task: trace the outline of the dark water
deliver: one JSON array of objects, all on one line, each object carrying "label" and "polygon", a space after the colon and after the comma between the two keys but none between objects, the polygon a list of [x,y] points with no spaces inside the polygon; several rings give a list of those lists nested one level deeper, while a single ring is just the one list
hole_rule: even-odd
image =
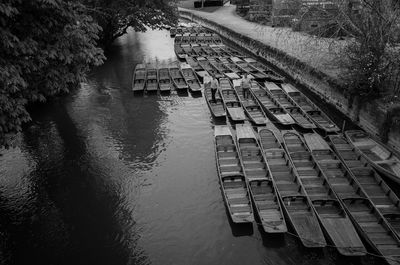
[{"label": "dark water", "polygon": [[153,31],[145,33],[131,33],[119,39],[108,56],[108,61],[89,76],[87,83],[67,98],[47,105],[33,114],[34,122],[22,133],[19,148],[3,152],[0,161],[0,264],[63,264],[86,265],[153,264],[157,265],[174,264],[349,264],[380,264],[369,257],[352,259],[341,257],[332,247],[317,251],[303,248],[295,238],[290,235],[275,237],[264,235],[255,224],[251,226],[235,226],[229,221],[219,187],[213,149],[213,121],[203,98],[190,95],[164,95],[134,96],[130,90],[132,70],[135,64],[144,60],[153,62],[174,61],[173,42],[167,31]]}]

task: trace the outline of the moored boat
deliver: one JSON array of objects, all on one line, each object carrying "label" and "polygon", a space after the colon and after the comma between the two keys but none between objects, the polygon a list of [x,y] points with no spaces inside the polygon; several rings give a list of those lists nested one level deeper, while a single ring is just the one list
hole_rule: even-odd
[{"label": "moored boat", "polygon": [[253,94],[249,92],[246,98],[244,97],[243,93],[243,89],[241,85],[241,81],[239,80],[233,80],[233,84],[234,88],[245,111],[245,112],[249,118],[254,124],[259,125],[264,125],[268,123],[269,121],[261,106]]},{"label": "moored boat", "polygon": [[161,92],[166,91],[170,91],[172,88],[172,82],[169,73],[169,69],[166,67],[162,67],[158,69],[158,82],[159,88]]},{"label": "moored boat", "polygon": [[246,223],[254,221],[252,205],[250,199],[247,183],[243,173],[242,167],[239,159],[236,146],[230,130],[228,126],[215,126],[214,131],[214,136],[215,154],[218,174],[221,188],[226,206],[231,218],[234,223]]},{"label": "moored boat", "polygon": [[281,84],[284,92],[304,111],[312,120],[318,127],[326,133],[336,133],[340,131],[340,130],[332,120],[317,106],[309,99],[296,88],[289,84]]},{"label": "moored boat", "polygon": [[211,76],[214,76],[218,79],[224,77],[224,75],[217,70],[219,69],[217,69],[213,66],[211,64],[205,57],[197,57],[197,60],[199,64],[204,70],[204,71],[208,72]]},{"label": "moored boat", "polygon": [[279,123],[283,125],[291,125],[295,123],[295,122],[292,117],[288,114],[286,110],[267,93],[265,89],[260,86],[257,82],[252,82],[250,91],[258,101],[265,111],[268,113],[270,118]]},{"label": "moored boat", "polygon": [[268,67],[261,63],[257,61],[252,58],[244,58],[244,62],[245,60],[249,65],[249,66],[254,68],[263,73],[266,75],[266,79],[272,82],[282,83],[282,82],[286,79]]},{"label": "moored boat", "polygon": [[231,57],[230,60],[234,63],[240,68],[247,73],[252,75],[255,79],[266,79],[267,77],[267,75],[261,71],[260,71],[254,67],[253,67],[248,63],[242,59],[237,57]]},{"label": "moored boat", "polygon": [[170,76],[174,85],[177,90],[181,90],[189,88],[178,66],[171,66],[169,69]]},{"label": "moored boat", "polygon": [[211,44],[210,47],[212,49],[218,54],[218,57],[230,57],[230,54],[229,54],[222,48],[226,46],[222,44]]},{"label": "moored boat", "polygon": [[400,234],[400,201],[395,193],[369,164],[367,160],[352,146],[344,136],[340,135],[332,135],[328,137],[334,149],[340,158],[346,165],[362,190],[371,201],[373,205],[377,208],[396,233],[399,238]]},{"label": "moored boat", "polygon": [[286,110],[288,114],[290,114],[298,126],[304,129],[315,129],[316,125],[313,122],[303,110],[298,106],[296,104],[288,95],[284,93],[282,89],[273,82],[265,82],[265,86],[268,92],[271,96],[273,98],[280,103],[281,106]]},{"label": "moored boat", "polygon": [[223,102],[218,92],[215,96],[217,100],[213,101],[211,92],[212,93],[210,88],[204,88],[204,95],[205,99],[213,117],[217,119],[226,118],[226,110],[225,110]]},{"label": "moored boat", "polygon": [[263,127],[259,127],[258,132],[260,141],[260,145],[269,168],[271,176],[275,183],[279,197],[281,198],[281,205],[300,240],[305,247],[323,247],[327,245],[322,231],[318,221],[317,217],[297,175],[289,158],[273,130]]},{"label": "moored boat", "polygon": [[360,130],[353,130],[349,131],[346,131],[345,134],[347,138],[350,142],[364,157],[371,165],[373,167],[379,172],[394,181],[400,184],[400,159],[392,152],[382,144],[377,141],[373,139],[366,133]]},{"label": "moored boat", "polygon": [[183,63],[185,64],[181,64],[181,71],[184,78],[189,88],[192,92],[196,92],[201,91],[202,87],[202,85],[199,80],[195,72],[189,64]]},{"label": "moored boat", "polygon": [[[339,253],[346,256],[364,256],[366,251],[351,221],[339,200],[340,197],[344,192],[353,191],[352,185],[348,182],[342,182],[338,175],[338,182],[330,177],[337,171],[329,171],[331,168],[326,169],[315,156],[316,155],[306,138],[307,146],[299,134],[293,131],[283,133],[283,138],[286,149],[293,164],[297,171],[306,193],[310,199],[324,230],[332,243],[336,246]],[[336,165],[332,160],[332,164]]]},{"label": "moored boat", "polygon": [[184,49],[180,46],[184,44],[177,44],[175,45],[174,46],[174,50],[176,54],[179,59],[184,59],[186,57],[186,53]]},{"label": "moored boat", "polygon": [[186,57],[186,61],[192,68],[193,69],[197,72],[199,71],[203,71],[203,69],[199,64],[197,60],[196,60],[192,57]]},{"label": "moored boat", "polygon": [[219,78],[220,86],[220,94],[221,96],[226,109],[227,113],[232,120],[236,122],[246,120],[246,118],[245,114],[235,90],[234,90],[230,81],[226,78],[221,78],[220,80]]},{"label": "moored boat", "polygon": [[248,182],[251,197],[255,205],[255,209],[261,221],[264,231],[268,233],[283,233],[287,232],[286,224],[280,203],[280,201],[276,193],[276,188],[271,178],[269,178],[269,171],[253,130],[250,125],[236,124],[236,134],[239,157],[242,165],[244,174]]},{"label": "moored boat", "polygon": [[147,73],[146,69],[146,65],[142,64],[137,64],[135,68],[132,80],[132,89],[134,92],[139,91],[143,91],[145,87],[146,81],[146,73]]},{"label": "moored boat", "polygon": [[146,87],[146,91],[150,92],[153,91],[157,91],[158,87],[158,80],[157,69],[152,67],[148,67],[147,70]]}]

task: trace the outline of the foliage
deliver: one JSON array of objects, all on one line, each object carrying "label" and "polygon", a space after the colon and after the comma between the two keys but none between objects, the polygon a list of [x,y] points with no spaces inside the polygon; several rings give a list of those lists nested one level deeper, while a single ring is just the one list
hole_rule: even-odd
[{"label": "foliage", "polygon": [[90,66],[101,64],[104,57],[101,49],[96,47],[96,41],[100,28],[86,13],[85,7],[79,3],[60,0],[37,0],[33,1],[17,0],[5,0],[0,3],[0,139],[0,146],[9,146],[11,136],[21,130],[21,125],[31,119],[26,109],[27,104],[45,100],[50,97],[67,91],[72,87],[76,87],[84,78]]},{"label": "foliage", "polygon": [[400,7],[397,1],[393,0],[362,0],[358,1],[351,1],[350,6],[348,1],[344,1],[337,16],[336,21],[340,27],[352,40],[343,54],[346,69],[344,77],[352,99],[356,98],[358,103],[356,109],[358,113],[362,105],[373,100],[380,99],[388,93],[392,93],[399,84],[393,80],[398,80],[400,73],[398,70],[400,51],[396,42],[397,35],[399,31],[400,19]]},{"label": "foliage", "polygon": [[177,22],[177,10],[174,0],[116,0],[112,1],[108,0],[81,0],[81,2],[87,6],[90,14],[102,28],[102,32],[100,36],[100,42],[105,48],[109,45],[117,38],[126,33],[128,28],[131,27],[136,31],[146,31],[146,27],[149,27],[153,29],[172,25]]}]

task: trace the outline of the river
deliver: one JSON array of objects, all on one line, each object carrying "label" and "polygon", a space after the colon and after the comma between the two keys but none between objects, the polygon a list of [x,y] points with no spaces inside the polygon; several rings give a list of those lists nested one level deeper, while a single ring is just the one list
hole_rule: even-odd
[{"label": "river", "polygon": [[22,132],[18,147],[2,152],[0,159],[0,264],[120,265],[125,264],[183,265],[192,264],[204,265],[267,264],[381,264],[369,256],[362,258],[346,258],[339,255],[335,249],[311,250],[302,247],[298,240],[289,234],[282,237],[265,235],[257,225],[239,226],[230,222],[223,201],[216,170],[213,145],[213,122],[204,99],[190,94],[152,95],[133,95],[130,89],[132,72],[135,64],[144,61],[155,63],[176,61],[172,41],[168,31],[149,31],[145,33],[130,32],[117,40],[113,46],[104,65],[93,70],[85,83],[68,97],[47,104],[32,112],[33,122]]}]

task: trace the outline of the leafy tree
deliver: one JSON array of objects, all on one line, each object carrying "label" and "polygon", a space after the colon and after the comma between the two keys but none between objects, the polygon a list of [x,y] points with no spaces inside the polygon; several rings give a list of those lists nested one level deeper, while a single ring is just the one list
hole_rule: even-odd
[{"label": "leafy tree", "polygon": [[126,33],[128,28],[131,27],[137,31],[146,31],[146,27],[154,28],[161,28],[175,24],[177,21],[177,9],[175,4],[175,0],[91,0],[81,0],[88,8],[90,15],[95,19],[102,29],[100,36],[100,42],[104,48],[109,45],[117,38]]},{"label": "leafy tree", "polygon": [[81,3],[59,0],[37,0],[33,1],[17,0],[3,0],[0,4],[0,134],[0,146],[9,146],[11,142],[11,137],[20,130],[23,123],[29,121],[30,117],[26,109],[27,104],[39,101],[43,102],[48,98],[61,93],[67,92],[84,80],[85,74],[91,66],[101,64],[104,58],[102,50],[96,47],[96,42],[100,29],[86,13],[86,9]]}]

